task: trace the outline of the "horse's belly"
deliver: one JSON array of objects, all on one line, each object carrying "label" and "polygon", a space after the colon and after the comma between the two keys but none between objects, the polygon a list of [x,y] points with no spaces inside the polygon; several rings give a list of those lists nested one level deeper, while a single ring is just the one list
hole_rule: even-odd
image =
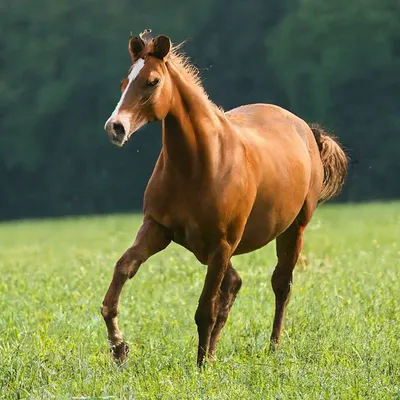
[{"label": "horse's belly", "polygon": [[311,170],[310,156],[301,138],[296,134],[291,138],[293,146],[298,150],[283,146],[278,140],[274,145],[273,153],[268,147],[260,151],[269,156],[260,157],[262,175],[259,180],[256,199],[249,217],[241,240],[235,254],[247,253],[262,247],[277,237],[291,225],[302,209],[310,186]]},{"label": "horse's belly", "polygon": [[301,210],[302,204],[298,204],[300,205],[290,213],[286,210],[284,219],[282,219],[277,211],[269,210],[265,210],[262,212],[253,212],[249,218],[241,240],[234,254],[242,254],[250,252],[260,248],[272,241],[289,227],[295,219]]},{"label": "horse's belly", "polygon": [[283,232],[291,225],[302,209],[307,194],[308,186],[307,180],[305,178],[303,182],[299,181],[297,184],[289,186],[283,185],[279,189],[275,188],[272,193],[267,189],[259,193],[247,222],[242,238],[234,254],[241,254],[251,252],[264,246],[273,240]]}]

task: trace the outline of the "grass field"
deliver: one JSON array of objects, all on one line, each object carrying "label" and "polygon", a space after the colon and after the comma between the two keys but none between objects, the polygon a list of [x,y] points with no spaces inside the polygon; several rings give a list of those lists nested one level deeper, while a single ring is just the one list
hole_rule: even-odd
[{"label": "grass field", "polygon": [[110,280],[114,263],[132,241],[140,222],[140,217],[131,215],[8,223],[0,224],[0,399],[35,398],[201,399],[400,399],[400,203],[350,206],[323,206],[317,212],[305,235],[304,263],[296,269],[292,299],[289,307],[280,352],[269,354],[267,345],[272,323],[274,302],[270,279],[275,263],[274,244],[254,253],[234,258],[233,262],[243,279],[243,286],[224,331],[217,354],[218,361],[200,373],[195,366],[197,336],[194,315],[206,269],[197,263],[191,254],[175,245],[149,260],[134,279],[126,284],[121,303],[120,326],[131,347],[129,362],[122,367],[115,366],[109,358],[105,327],[99,312],[102,299]]}]

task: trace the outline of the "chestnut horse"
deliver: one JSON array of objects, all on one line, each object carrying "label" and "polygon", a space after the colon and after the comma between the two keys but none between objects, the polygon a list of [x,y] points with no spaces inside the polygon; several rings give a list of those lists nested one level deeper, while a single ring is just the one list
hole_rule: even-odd
[{"label": "chestnut horse", "polygon": [[105,125],[110,141],[120,147],[143,125],[152,121],[162,120],[162,149],[144,195],[144,219],[135,241],[116,263],[112,280],[104,299],[101,312],[106,324],[113,357],[117,361],[124,361],[130,348],[123,340],[117,321],[118,308],[121,291],[126,281],[134,277],[141,265],[151,256],[167,247],[172,240],[193,253],[200,263],[208,266],[195,317],[198,333],[197,365],[202,366],[206,355],[212,360],[220,334],[243,281],[231,263],[231,256],[251,252],[264,246],[276,238],[277,264],[272,276],[272,286],[276,301],[270,348],[277,348],[283,324],[283,319],[291,288],[293,271],[302,247],[302,235],[319,202],[326,200],[337,194],[343,185],[347,168],[347,158],[338,143],[318,126],[311,126],[290,112],[275,105],[261,104],[244,105],[225,113],[210,101],[201,84],[196,71],[171,43],[167,36],[161,35],[152,39],[149,30],[137,37],[130,37],[128,47],[133,62],[128,74],[121,84],[122,97]]}]

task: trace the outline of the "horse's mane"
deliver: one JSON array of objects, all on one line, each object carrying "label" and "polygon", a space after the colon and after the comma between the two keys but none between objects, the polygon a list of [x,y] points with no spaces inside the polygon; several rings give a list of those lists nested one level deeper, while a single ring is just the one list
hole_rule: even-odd
[{"label": "horse's mane", "polygon": [[184,41],[176,45],[173,45],[171,51],[169,55],[169,60],[178,68],[180,72],[184,74],[185,78],[194,86],[207,98],[210,103],[223,113],[225,113],[223,109],[215,104],[209,97],[208,93],[204,89],[200,75],[199,69],[193,64],[188,56],[183,52],[182,48],[186,41]]},{"label": "horse's mane", "polygon": [[[181,42],[173,45],[170,52],[168,56],[168,61],[172,63],[185,77],[187,82],[189,82],[203,94],[207,98],[210,103],[223,113],[224,113],[224,110],[216,105],[209,97],[203,86],[201,78],[199,69],[191,62],[190,58],[186,55],[182,49],[186,41]],[[139,35],[145,44],[147,46],[151,45],[152,38],[150,29],[143,31],[143,33]]]},{"label": "horse's mane", "polygon": [[188,77],[193,84],[199,87],[204,91],[201,79],[199,70],[196,66],[192,64],[189,57],[184,53],[182,49],[185,43],[186,42],[182,42],[178,44],[173,46],[169,55],[169,59]]}]

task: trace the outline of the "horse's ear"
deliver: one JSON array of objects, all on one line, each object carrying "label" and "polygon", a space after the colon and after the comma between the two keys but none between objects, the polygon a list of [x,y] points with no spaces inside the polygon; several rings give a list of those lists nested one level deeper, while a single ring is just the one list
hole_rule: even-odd
[{"label": "horse's ear", "polygon": [[129,39],[128,48],[130,54],[133,62],[139,57],[145,46],[144,42],[143,41],[140,37],[132,37],[132,35]]},{"label": "horse's ear", "polygon": [[161,59],[164,59],[169,53],[171,49],[171,42],[170,38],[164,35],[158,35],[153,41],[154,45],[154,49],[152,53],[155,56]]}]

